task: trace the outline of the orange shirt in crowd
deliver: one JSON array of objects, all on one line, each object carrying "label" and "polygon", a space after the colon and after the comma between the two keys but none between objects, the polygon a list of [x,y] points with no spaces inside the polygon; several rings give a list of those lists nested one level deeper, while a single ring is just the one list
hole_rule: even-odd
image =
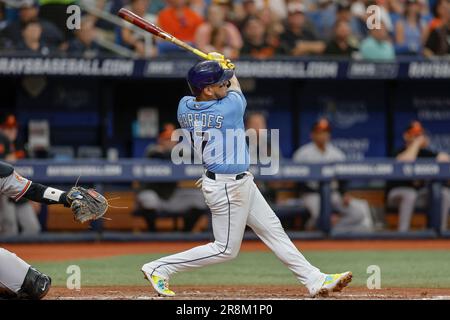
[{"label": "orange shirt in crowd", "polygon": [[429,29],[430,33],[435,29],[440,28],[442,25],[442,20],[439,18],[436,17],[432,19],[429,24]]},{"label": "orange shirt in crowd", "polygon": [[193,42],[196,30],[199,25],[203,23],[203,18],[194,11],[188,7],[181,9],[183,14],[182,14],[181,18],[177,16],[177,9],[172,7],[168,7],[162,10],[161,10],[158,16],[158,24],[162,29],[171,34],[175,37],[179,39],[184,41]]}]

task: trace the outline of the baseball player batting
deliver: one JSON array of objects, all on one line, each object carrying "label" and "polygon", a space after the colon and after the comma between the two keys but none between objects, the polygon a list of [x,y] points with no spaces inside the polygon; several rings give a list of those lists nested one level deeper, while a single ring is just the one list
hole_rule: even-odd
[{"label": "baseball player batting", "polygon": [[[45,204],[61,204],[72,209],[76,221],[83,222],[98,219],[106,212],[107,206],[107,200],[101,195],[92,190],[87,190],[80,187],[74,187],[67,192],[33,182],[23,177],[16,172],[12,166],[4,162],[0,162],[0,193],[12,198],[16,201],[22,198]],[[14,254],[5,249],[0,248],[0,298],[7,299],[42,299],[49,291],[51,284],[51,278],[34,268]]]},{"label": "baseball player batting", "polygon": [[[352,273],[325,274],[308,262],[287,236],[278,218],[263,197],[253,180],[253,176],[249,171],[249,158],[248,147],[245,142],[245,134],[238,138],[244,140],[234,144],[234,148],[215,148],[216,139],[208,140],[209,134],[213,135],[213,130],[220,130],[224,137],[228,129],[245,131],[243,118],[247,103],[233,70],[234,66],[220,54],[211,53],[207,55],[214,59],[198,62],[189,70],[187,80],[193,96],[186,96],[181,99],[178,106],[178,120],[181,127],[189,131],[194,140],[199,137],[205,142],[200,150],[194,148],[196,152],[201,152],[205,171],[202,177],[202,190],[206,203],[212,212],[212,225],[215,241],[180,253],[164,257],[143,265],[141,270],[159,295],[174,297],[175,293],[169,288],[169,278],[176,273],[231,260],[238,255],[246,226],[250,227],[258,236],[294,274],[301,283],[306,286],[311,296],[326,296],[332,291],[341,291],[352,279]],[[217,152],[213,154],[210,150],[226,150],[226,152]],[[194,121],[198,119],[207,119],[207,121]],[[244,159],[243,163],[234,159]],[[221,139],[227,144],[227,138]]]}]

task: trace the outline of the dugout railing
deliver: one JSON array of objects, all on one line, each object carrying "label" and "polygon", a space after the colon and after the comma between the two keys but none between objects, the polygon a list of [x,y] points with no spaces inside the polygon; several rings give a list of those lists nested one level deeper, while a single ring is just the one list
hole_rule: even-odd
[{"label": "dugout railing", "polygon": [[[424,238],[449,237],[449,232],[440,232],[441,187],[450,179],[450,163],[441,163],[426,161],[420,161],[408,163],[402,163],[389,159],[369,159],[364,161],[316,165],[299,164],[288,161],[281,162],[278,173],[274,175],[261,175],[261,167],[252,166],[250,170],[255,177],[255,181],[320,181],[321,211],[319,222],[320,231],[316,232],[290,232],[292,237],[300,239],[320,239],[328,237],[339,239],[346,238],[363,238],[376,239],[399,238]],[[403,233],[392,231],[382,231],[367,233],[336,233],[332,231],[331,220],[331,183],[334,179],[351,181],[392,180],[427,180],[430,195],[427,209],[427,230]],[[162,161],[127,159],[122,159],[114,162],[109,161],[83,160],[64,162],[59,162],[40,160],[26,160],[15,163],[16,170],[23,175],[34,181],[50,184],[72,184],[80,177],[79,184],[92,184],[101,192],[105,184],[141,182],[160,182],[194,180],[198,179],[204,170],[198,165],[174,165],[169,161]],[[46,234],[35,237],[20,236],[0,239],[5,242],[52,241],[56,239],[60,241],[103,240],[125,241],[132,240],[193,240],[208,239],[212,236],[209,232],[197,234],[163,233],[153,233],[135,234],[111,232],[105,232],[102,227],[102,220],[92,223],[92,230],[87,233],[78,233]],[[246,238],[252,240],[255,236],[247,233]]]}]

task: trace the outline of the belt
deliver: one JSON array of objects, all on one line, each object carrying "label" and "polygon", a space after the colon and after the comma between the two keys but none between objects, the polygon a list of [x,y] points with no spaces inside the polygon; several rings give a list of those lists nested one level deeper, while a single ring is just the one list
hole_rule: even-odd
[{"label": "belt", "polygon": [[[213,180],[216,180],[216,174],[213,172],[207,170],[205,174],[207,177]],[[239,174],[238,173],[235,177],[235,180],[240,180],[244,178],[247,174],[244,172]]]}]

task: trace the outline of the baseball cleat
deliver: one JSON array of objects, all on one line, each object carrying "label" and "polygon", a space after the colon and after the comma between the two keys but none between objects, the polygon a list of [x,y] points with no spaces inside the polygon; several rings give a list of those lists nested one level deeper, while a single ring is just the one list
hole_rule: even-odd
[{"label": "baseball cleat", "polygon": [[339,292],[351,282],[352,278],[352,273],[349,271],[344,273],[336,274],[327,274],[325,279],[321,287],[315,292],[311,294],[313,297],[319,296],[326,297],[331,292]]},{"label": "baseball cleat", "polygon": [[161,296],[165,296],[170,297],[175,296],[175,293],[171,290],[169,288],[169,283],[168,279],[155,275],[156,274],[151,275],[145,272],[145,271],[141,271],[144,273],[144,278],[148,280],[152,285],[152,286],[157,293]]}]

